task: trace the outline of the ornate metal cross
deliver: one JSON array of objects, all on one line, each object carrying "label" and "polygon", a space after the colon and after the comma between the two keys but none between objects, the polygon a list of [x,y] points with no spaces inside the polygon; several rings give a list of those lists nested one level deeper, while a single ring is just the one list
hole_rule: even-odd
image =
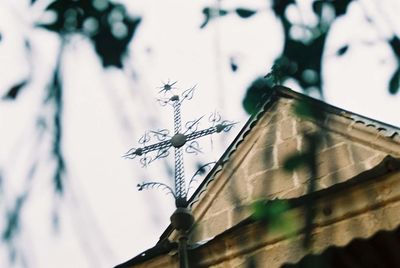
[{"label": "ornate metal cross", "polygon": [[[171,137],[170,131],[166,129],[146,132],[139,140],[142,147],[130,149],[123,157],[133,159],[140,156],[141,165],[146,166],[155,160],[169,155],[169,149],[174,146],[175,158],[175,178],[174,176],[175,190],[163,183],[157,182],[150,182],[138,184],[139,190],[150,188],[156,188],[161,187],[173,195],[175,199],[175,203],[178,208],[187,206],[187,194],[189,189],[186,188],[184,170],[183,153],[182,148],[186,145],[185,152],[198,154],[197,153],[201,152],[199,145],[196,139],[215,133],[226,132],[230,130],[235,123],[230,122],[225,120],[221,121],[220,115],[215,112],[209,116],[209,120],[212,124],[211,127],[201,130],[197,130],[199,125],[200,121],[204,116],[192,121],[187,122],[185,125],[186,130],[182,132],[181,110],[181,106],[184,101],[192,99],[195,90],[195,86],[184,91],[180,95],[175,93],[175,85],[177,82],[170,83],[169,81],[161,87],[160,94],[164,94],[162,98],[157,99],[162,106],[170,105],[173,107],[174,123],[174,132]],[[148,145],[151,139],[151,134],[160,142]],[[157,151],[154,157],[149,156],[146,154]],[[194,175],[189,183],[189,187],[194,177]]]}]

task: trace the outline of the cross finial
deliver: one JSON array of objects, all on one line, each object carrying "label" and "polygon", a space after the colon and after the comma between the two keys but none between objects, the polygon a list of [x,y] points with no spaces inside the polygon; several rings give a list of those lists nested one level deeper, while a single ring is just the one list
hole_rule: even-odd
[{"label": "cross finial", "polygon": [[[187,206],[187,197],[188,189],[193,181],[193,177],[190,181],[187,189],[184,172],[183,149],[185,146],[185,152],[197,154],[201,151],[199,144],[196,139],[215,133],[226,132],[230,130],[235,123],[227,121],[221,121],[221,117],[216,111],[209,116],[209,120],[212,126],[202,130],[197,130],[199,125],[200,121],[204,116],[192,121],[186,122],[184,131],[182,130],[181,111],[181,106],[184,101],[192,99],[196,86],[191,87],[180,94],[175,93],[176,88],[175,86],[177,82],[171,82],[169,81],[159,88],[162,89],[158,92],[164,96],[158,99],[158,101],[161,105],[165,106],[169,104],[173,107],[174,123],[174,132],[170,136],[170,131],[166,129],[146,132],[138,141],[143,147],[134,148],[130,149],[123,157],[131,159],[139,157],[142,165],[146,166],[155,160],[161,158],[168,156],[170,148],[173,147],[175,156],[175,168],[174,189],[165,184],[157,182],[143,183],[138,185],[139,190],[150,188],[161,188],[166,190],[173,195],[175,199],[175,203],[178,208]],[[159,142],[148,145],[151,140],[151,134]],[[147,154],[157,151],[153,157]]]}]

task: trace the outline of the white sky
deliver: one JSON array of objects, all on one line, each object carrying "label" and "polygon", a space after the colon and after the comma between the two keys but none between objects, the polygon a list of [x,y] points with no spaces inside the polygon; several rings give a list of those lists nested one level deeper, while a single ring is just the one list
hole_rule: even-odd
[{"label": "white sky", "polygon": [[[0,31],[3,36],[0,46],[0,96],[9,88],[29,74],[28,56],[23,49],[23,40],[27,37],[31,40],[33,49],[33,80],[16,102],[0,102],[0,162],[5,180],[0,198],[0,214],[12,204],[13,197],[24,190],[28,164],[39,155],[41,164],[32,184],[32,191],[23,213],[22,230],[17,242],[31,267],[110,267],[128,259],[153,246],[167,225],[173,209],[173,199],[157,191],[136,192],[136,184],[146,179],[171,182],[163,160],[143,170],[137,160],[124,160],[120,156],[134,145],[145,130],[165,127],[172,130],[172,108],[159,106],[154,100],[161,81],[178,80],[183,90],[197,83],[195,98],[183,106],[184,122],[217,110],[227,119],[241,122],[231,133],[213,137],[213,147],[208,137],[200,142],[206,153],[197,158],[190,155],[185,158],[187,177],[194,173],[196,161],[207,162],[218,158],[248,118],[240,105],[247,86],[257,77],[265,74],[281,51],[283,38],[279,23],[268,8],[265,0],[223,1],[223,7],[257,7],[266,10],[248,20],[240,20],[233,15],[213,21],[203,30],[198,29],[203,20],[201,9],[208,5],[214,5],[215,1],[165,0],[125,1],[130,12],[144,17],[130,48],[129,70],[122,72],[115,70],[103,71],[89,43],[77,37],[72,41],[65,54],[63,71],[65,102],[63,147],[68,171],[64,198],[55,198],[52,189],[50,147],[51,133],[45,133],[44,141],[38,149],[34,147],[35,135],[35,120],[38,115],[50,116],[49,109],[43,110],[41,103],[49,72],[54,64],[57,42],[53,35],[40,30],[32,30],[31,24],[47,1],[39,1],[32,11],[24,1],[0,0]],[[386,21],[379,21],[379,31],[367,28],[360,6],[352,5],[349,11],[350,16],[336,23],[328,42],[324,65],[325,99],[334,105],[399,126],[400,94],[392,96],[387,93],[387,83],[396,65],[389,48],[382,43],[366,46],[364,41],[373,41],[391,34]],[[386,0],[382,7],[391,23],[400,29],[395,10],[400,10],[398,2]],[[60,224],[58,233],[52,228],[51,219],[53,210],[59,211]],[[0,245],[0,267],[9,266],[5,245]],[[346,43],[350,43],[350,50],[341,58],[334,56],[336,50]],[[232,55],[240,66],[236,73],[230,72],[229,59]],[[370,1],[363,1],[371,14],[376,11]],[[205,119],[202,128],[209,127]],[[25,267],[20,263],[15,267]]]}]

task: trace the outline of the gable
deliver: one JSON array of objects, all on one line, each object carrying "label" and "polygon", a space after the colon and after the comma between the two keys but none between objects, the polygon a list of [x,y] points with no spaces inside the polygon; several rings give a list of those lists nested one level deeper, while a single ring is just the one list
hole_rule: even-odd
[{"label": "gable", "polygon": [[[399,156],[400,146],[397,129],[385,125],[336,108],[280,87],[273,96],[267,101],[263,111],[249,122],[248,130],[242,134],[241,140],[237,141],[235,149],[231,153],[219,172],[215,171],[198,193],[192,208],[197,223],[192,233],[192,242],[202,241],[213,237],[230,228],[249,216],[251,212],[249,207],[256,199],[282,199],[299,197],[307,193],[307,189],[310,184],[311,174],[305,167],[291,172],[286,171],[283,167],[286,159],[296,153],[301,153],[305,151],[306,143],[305,135],[318,131],[322,133],[320,145],[317,152],[317,173],[314,190],[319,190],[347,180],[366,170],[375,166],[387,155]],[[305,101],[318,106],[327,114],[323,121],[300,118],[292,111],[296,103]]]}]

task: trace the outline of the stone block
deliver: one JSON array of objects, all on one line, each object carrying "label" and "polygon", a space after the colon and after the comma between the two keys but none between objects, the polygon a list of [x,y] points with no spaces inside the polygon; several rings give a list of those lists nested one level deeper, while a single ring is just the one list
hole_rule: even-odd
[{"label": "stone block", "polygon": [[276,124],[272,124],[263,128],[261,132],[259,140],[257,141],[256,148],[264,148],[275,144],[277,140],[278,129],[278,125]]},{"label": "stone block", "polygon": [[285,199],[296,198],[302,196],[306,194],[306,189],[305,185],[300,185],[295,188],[289,190],[281,193],[276,196],[281,199]]},{"label": "stone block", "polygon": [[297,137],[295,137],[281,143],[278,145],[277,146],[277,152],[278,166],[282,167],[284,164],[286,160],[289,157],[299,152],[297,148],[298,148],[298,141]]},{"label": "stone block", "polygon": [[317,131],[318,129],[317,125],[314,122],[306,120],[297,120],[296,129],[298,133],[313,133]]},{"label": "stone block", "polygon": [[334,147],[328,149],[320,153],[316,156],[317,163],[318,177],[323,177],[330,173],[332,173],[344,167],[346,167],[352,164],[352,161],[349,153],[347,144],[341,144]]},{"label": "stone block", "polygon": [[248,183],[247,179],[244,174],[244,172],[238,172],[240,173],[236,173],[229,179],[229,183],[227,187],[227,193],[229,193],[229,197],[232,201],[237,202],[242,202],[247,199],[249,195],[248,188]]},{"label": "stone block", "polygon": [[209,213],[211,215],[219,213],[220,211],[233,209],[235,205],[235,204],[232,197],[228,196],[231,194],[226,191],[224,193],[217,196],[216,199],[214,199],[208,212],[206,213]]},{"label": "stone block", "polygon": [[189,239],[190,243],[195,243],[201,241],[206,238],[205,235],[204,224],[203,226],[202,222],[196,222],[194,225],[194,226],[190,233]]},{"label": "stone block", "polygon": [[200,224],[204,226],[204,235],[203,239],[213,237],[221,233],[230,227],[229,219],[230,219],[229,215],[229,211],[225,210],[215,215],[213,215],[208,218],[207,218],[200,222]]},{"label": "stone block", "polygon": [[232,225],[234,225],[240,222],[251,215],[251,211],[248,206],[236,206],[231,212],[231,217],[232,217],[231,221]]},{"label": "stone block", "polygon": [[340,135],[329,132],[328,131],[330,130],[322,129],[321,130],[322,139],[321,149],[327,149],[335,146],[346,142],[346,139]]},{"label": "stone block", "polygon": [[251,181],[252,185],[252,189],[251,198],[253,199],[264,198],[283,191],[286,191],[295,187],[293,178],[293,174],[286,172],[281,169],[272,170],[266,171],[254,177]]},{"label": "stone block", "polygon": [[295,172],[297,176],[297,179],[299,183],[303,183],[311,179],[311,173],[308,166],[304,165],[301,166],[295,169]]},{"label": "stone block", "polygon": [[273,168],[275,164],[274,157],[274,146],[270,146],[265,148],[260,149],[256,149],[254,153],[250,158],[250,159],[247,164],[247,173],[251,176],[260,172],[271,169]]},{"label": "stone block", "polygon": [[366,170],[366,169],[365,165],[361,163],[356,163],[358,164],[352,164],[346,167],[340,169],[321,178],[321,182],[325,187],[329,187],[337,183],[343,182],[348,180]]},{"label": "stone block", "polygon": [[379,153],[378,151],[368,148],[364,146],[353,143],[353,144],[350,145],[350,149],[353,157],[354,162],[357,163],[361,162],[373,157]]},{"label": "stone block", "polygon": [[294,124],[295,122],[293,118],[287,118],[283,120],[282,120],[279,125],[280,125],[280,132],[279,130],[281,140],[286,140],[296,135]]},{"label": "stone block", "polygon": [[370,168],[377,166],[383,159],[384,157],[385,156],[381,153],[372,158],[367,161],[367,166]]}]

